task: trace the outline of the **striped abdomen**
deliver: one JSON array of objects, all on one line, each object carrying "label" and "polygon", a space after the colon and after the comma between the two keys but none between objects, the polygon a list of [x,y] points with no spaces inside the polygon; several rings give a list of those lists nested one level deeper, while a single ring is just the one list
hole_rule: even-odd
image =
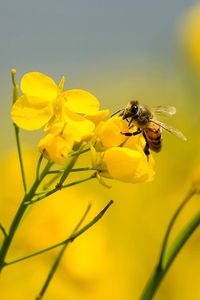
[{"label": "striped abdomen", "polygon": [[151,150],[155,152],[159,152],[160,151],[162,146],[162,142],[161,127],[155,124],[152,124],[151,127],[143,129],[143,133],[145,138],[148,143],[148,145]]}]

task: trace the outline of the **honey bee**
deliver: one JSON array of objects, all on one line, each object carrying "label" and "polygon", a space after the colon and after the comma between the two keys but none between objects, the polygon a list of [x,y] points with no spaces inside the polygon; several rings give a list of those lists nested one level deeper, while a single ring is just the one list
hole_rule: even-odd
[{"label": "honey bee", "polygon": [[120,132],[126,136],[134,136],[138,134],[142,133],[146,142],[144,149],[144,154],[145,152],[147,158],[150,153],[150,149],[155,152],[159,152],[162,147],[162,128],[176,136],[181,139],[187,141],[186,137],[180,131],[169,126],[157,120],[156,117],[157,114],[161,114],[167,116],[173,116],[176,112],[176,108],[172,106],[159,106],[150,108],[147,106],[141,106],[137,100],[131,100],[128,104],[124,109],[117,111],[114,115],[118,114],[123,118],[121,119],[127,120],[129,129],[136,125],[137,129],[135,132]]}]

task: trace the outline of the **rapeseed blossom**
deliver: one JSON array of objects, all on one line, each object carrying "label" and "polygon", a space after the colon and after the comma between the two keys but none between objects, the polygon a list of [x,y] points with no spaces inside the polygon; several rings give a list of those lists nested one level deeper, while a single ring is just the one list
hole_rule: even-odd
[{"label": "rapeseed blossom", "polygon": [[52,78],[40,72],[29,72],[22,77],[20,87],[23,94],[14,102],[11,113],[13,122],[19,127],[28,130],[36,130],[43,127],[46,135],[39,141],[39,150],[47,159],[59,164],[65,164],[72,150],[78,150],[84,144],[87,149],[91,149],[92,161],[92,167],[96,172],[96,176],[102,184],[103,182],[102,177],[105,177],[121,181],[134,183],[151,181],[154,175],[152,155],[146,156],[143,150],[145,145],[145,141],[142,135],[132,136],[128,137],[122,134],[124,132],[136,131],[136,128],[128,128],[128,122],[119,116],[110,117],[107,121],[102,121],[109,115],[109,109],[99,110],[100,105],[98,99],[93,95],[87,91],[79,89],[64,90],[64,78],[63,76],[58,86]]},{"label": "rapeseed blossom", "polygon": [[[144,153],[143,148],[144,150],[145,141],[142,135],[128,137],[120,133],[123,132],[127,132],[131,130],[128,127],[128,123],[120,117],[114,117],[106,121],[102,121],[96,129],[97,133],[95,147],[92,152],[93,167],[97,170],[99,176],[115,179],[120,181],[133,183],[142,182],[147,182],[152,180],[154,176],[154,172],[153,167],[154,163],[151,153],[148,158]],[[131,132],[136,131],[136,128],[132,127]]]},{"label": "rapeseed blossom", "polygon": [[36,130],[43,127],[47,135],[40,141],[39,146],[40,151],[49,159],[57,163],[62,163],[66,160],[68,153],[72,150],[74,145],[83,141],[87,141],[91,138],[95,128],[95,122],[99,122],[109,111],[99,111],[99,102],[97,98],[87,91],[80,89],[63,90],[64,86],[64,76],[58,85],[48,76],[39,72],[29,72],[24,75],[21,80],[21,86],[22,95],[17,99],[12,108],[11,114],[13,122],[19,127],[28,130]]}]

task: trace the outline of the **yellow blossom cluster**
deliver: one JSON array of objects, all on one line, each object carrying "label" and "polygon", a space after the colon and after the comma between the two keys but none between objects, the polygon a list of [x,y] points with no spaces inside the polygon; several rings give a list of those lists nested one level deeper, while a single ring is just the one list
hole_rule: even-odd
[{"label": "yellow blossom cluster", "polygon": [[[110,178],[125,182],[135,183],[142,182],[147,182],[152,180],[154,176],[154,172],[153,168],[154,162],[151,154],[148,159],[143,150],[145,145],[144,137],[140,135],[128,137],[120,133],[123,132],[129,132],[128,123],[120,117],[113,117],[106,121],[102,121],[96,128],[97,135],[95,147],[93,150],[93,166],[98,170],[99,176],[107,177]],[[135,126],[130,130],[136,131]]]},{"label": "yellow blossom cluster", "polygon": [[[143,151],[145,143],[144,139],[142,135],[128,137],[120,133],[130,131],[127,121],[118,116],[104,121],[105,117],[109,114],[109,109],[99,111],[99,102],[96,97],[87,91],[80,89],[73,89],[64,91],[64,79],[63,77],[58,85],[48,76],[39,72],[29,72],[24,75],[21,80],[21,86],[22,95],[17,99],[13,105],[11,113],[13,122],[19,127],[28,130],[36,130],[43,127],[46,134],[44,138],[39,142],[39,148],[46,158],[56,163],[61,164],[65,163],[71,151],[79,149],[80,145],[84,142],[91,148],[93,169],[97,170],[97,176],[101,181],[101,177],[105,177],[131,183],[152,181],[154,175],[153,164],[153,159],[151,155],[147,158]],[[130,130],[136,130],[136,127]]]},{"label": "yellow blossom cluster", "polygon": [[19,127],[28,130],[36,130],[43,127],[47,135],[39,142],[39,149],[48,159],[60,164],[65,162],[69,152],[78,144],[84,141],[88,141],[91,138],[95,128],[95,123],[92,119],[100,121],[109,111],[99,111],[99,102],[96,97],[87,91],[80,89],[63,90],[64,86],[64,76],[58,85],[48,76],[39,72],[31,72],[24,75],[21,80],[21,90],[23,94],[17,99],[12,108],[11,115],[14,123]]}]

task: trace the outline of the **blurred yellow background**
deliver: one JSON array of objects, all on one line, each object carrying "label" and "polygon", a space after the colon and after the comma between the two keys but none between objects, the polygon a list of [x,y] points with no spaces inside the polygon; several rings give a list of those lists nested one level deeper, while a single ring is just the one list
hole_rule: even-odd
[{"label": "blurred yellow background", "polygon": [[[22,1],[3,2],[1,23],[2,45],[1,53],[2,63],[0,78],[1,115],[0,134],[1,139],[0,206],[0,221],[7,229],[22,197],[22,186],[14,139],[14,134],[9,114],[11,103],[11,84],[9,73],[11,67],[17,67],[17,78],[29,71],[42,71],[58,81],[61,75],[66,75],[67,87],[88,89],[100,99],[102,108],[110,108],[112,112],[124,107],[128,101],[134,98],[147,105],[175,105],[178,113],[168,123],[180,129],[189,140],[184,142],[163,131],[163,151],[154,155],[156,173],[155,180],[150,183],[134,185],[106,180],[112,185],[112,189],[106,189],[95,180],[60,192],[33,206],[27,213],[17,233],[8,256],[8,261],[20,257],[49,246],[66,238],[78,222],[88,204],[92,202],[92,208],[85,222],[93,218],[111,198],[115,203],[100,222],[70,245],[55,276],[48,289],[44,299],[51,300],[105,300],[138,299],[141,292],[157,260],[165,230],[173,213],[189,188],[194,170],[200,163],[199,147],[200,113],[200,3],[177,0],[169,3],[162,1],[114,1],[60,1],[56,2],[48,1],[30,3]],[[200,276],[200,231],[197,230],[181,252],[170,270],[154,299],[189,300],[200,300],[199,280]],[[58,249],[5,268],[2,272],[0,282],[0,296],[2,300],[21,299],[34,299],[42,286]],[[34,175],[34,168],[38,157],[37,142],[41,135],[34,132],[22,132],[22,141],[29,184]],[[199,208],[199,198],[195,197],[181,215],[174,231],[174,236]],[[88,158],[85,154],[80,165],[88,166]]]}]

